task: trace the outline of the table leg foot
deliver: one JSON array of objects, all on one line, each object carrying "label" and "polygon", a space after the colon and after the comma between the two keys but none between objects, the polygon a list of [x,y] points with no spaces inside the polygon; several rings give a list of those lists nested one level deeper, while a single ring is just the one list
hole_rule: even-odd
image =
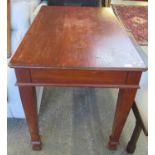
[{"label": "table leg foot", "polygon": [[117,145],[118,147],[119,142],[117,142],[113,141],[111,137],[110,138],[108,144],[108,149],[111,150],[117,150]]},{"label": "table leg foot", "polygon": [[39,141],[31,141],[32,145],[32,149],[36,151],[38,150],[38,151],[42,149],[42,143],[39,139]]}]

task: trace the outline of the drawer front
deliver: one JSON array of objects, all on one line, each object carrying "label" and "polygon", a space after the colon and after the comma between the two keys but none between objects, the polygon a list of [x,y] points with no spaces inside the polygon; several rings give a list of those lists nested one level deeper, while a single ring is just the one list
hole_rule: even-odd
[{"label": "drawer front", "polygon": [[72,84],[70,85],[76,84],[74,85],[81,84],[86,84],[91,85],[96,84],[100,85],[100,84],[104,85],[108,85],[117,84],[115,85],[125,84],[125,80],[127,76],[127,72],[123,71],[100,71],[82,70],[66,70],[68,69],[59,70],[37,69],[31,69],[31,74],[32,82],[34,83],[53,84]]}]

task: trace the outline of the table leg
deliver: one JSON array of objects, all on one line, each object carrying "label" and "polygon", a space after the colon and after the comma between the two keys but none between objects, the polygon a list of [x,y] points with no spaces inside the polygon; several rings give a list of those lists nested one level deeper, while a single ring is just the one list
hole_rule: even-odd
[{"label": "table leg", "polygon": [[118,146],[120,136],[126,120],[129,112],[132,107],[133,102],[136,94],[137,89],[133,88],[128,88],[126,89],[120,89],[119,91],[117,103],[116,108],[114,120],[113,122],[112,133],[109,140],[108,147],[110,150],[114,150],[117,149],[117,144]]},{"label": "table leg", "polygon": [[35,87],[25,86],[26,87],[22,86],[19,86],[19,89],[22,102],[25,113],[26,118],[29,129],[30,134],[31,138],[32,148],[34,150],[41,150],[41,141],[39,133],[38,122],[37,105],[36,98],[36,94]]},{"label": "table leg", "polygon": [[129,142],[126,149],[128,153],[134,153],[136,148],[136,144],[140,135],[140,134],[142,130],[142,128],[139,122],[137,121],[136,120],[136,125],[134,129],[133,133]]},{"label": "table leg", "polygon": [[112,6],[111,5],[111,0],[108,0],[108,7]]}]

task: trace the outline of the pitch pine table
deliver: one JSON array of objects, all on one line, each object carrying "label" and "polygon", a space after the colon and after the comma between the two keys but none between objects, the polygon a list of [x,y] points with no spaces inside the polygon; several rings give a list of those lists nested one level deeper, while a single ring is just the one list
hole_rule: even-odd
[{"label": "pitch pine table", "polygon": [[45,6],[47,7],[42,7],[40,11],[11,60],[9,66],[15,69],[17,81],[24,110],[31,137],[32,147],[35,150],[40,150],[42,145],[39,133],[36,98],[35,86],[52,86],[75,87],[96,87],[119,88],[119,92],[112,129],[108,144],[109,149],[117,149],[117,147],[121,133],[135,97],[137,89],[139,88],[139,82],[143,71],[148,70],[137,50],[127,34],[117,20],[114,14],[110,8],[80,7],[54,6]]}]

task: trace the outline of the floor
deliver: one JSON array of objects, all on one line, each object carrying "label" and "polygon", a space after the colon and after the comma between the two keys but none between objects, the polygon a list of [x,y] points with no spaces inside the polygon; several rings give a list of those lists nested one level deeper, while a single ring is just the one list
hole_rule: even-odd
[{"label": "floor", "polygon": [[[113,119],[118,89],[92,89],[82,88],[84,89],[76,88],[44,88],[44,91],[39,116],[40,132],[42,136],[42,140],[44,145],[42,151],[32,151],[30,144],[30,138],[25,120],[21,119],[8,119],[8,155],[127,155],[125,149],[130,137],[134,127],[135,123],[135,119],[131,111],[124,128],[120,139],[120,143],[117,151],[109,151],[107,148],[107,144],[109,136],[111,132],[111,128]],[[148,139],[142,132],[137,144],[137,148],[134,155],[148,155]],[[127,1],[113,0],[112,3],[119,3],[123,2],[128,3]],[[144,46],[143,49],[147,55],[147,46]],[[147,103],[142,103],[142,107],[143,106],[147,108]],[[145,112],[147,116],[147,109]]]},{"label": "floor", "polygon": [[[42,136],[42,140],[44,145],[42,151],[38,152],[31,150],[30,142],[30,138],[28,132],[27,126],[25,120],[13,119],[8,119],[8,155],[125,155],[127,154],[125,150],[127,144],[135,123],[132,111],[129,116],[122,134],[120,140],[120,144],[117,151],[109,151],[107,148],[107,144],[109,136],[111,132],[111,128],[114,115],[114,112],[117,95],[117,89],[97,89],[63,88],[45,88],[39,115],[40,127],[40,132]],[[136,155],[147,155],[147,136],[146,138],[143,133],[140,136],[135,154]]]}]

